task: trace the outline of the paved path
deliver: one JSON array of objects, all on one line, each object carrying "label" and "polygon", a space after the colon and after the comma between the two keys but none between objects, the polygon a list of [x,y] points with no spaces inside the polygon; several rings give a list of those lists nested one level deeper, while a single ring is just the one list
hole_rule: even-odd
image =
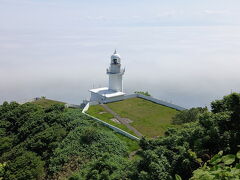
[{"label": "paved path", "polygon": [[111,109],[105,104],[101,104],[102,108],[103,106],[105,110],[110,113],[121,123],[127,126],[127,128],[133,131],[138,137],[142,137],[143,135],[136,129],[129,124],[131,122],[133,122],[131,120],[127,118],[123,118],[121,117],[115,112]]}]

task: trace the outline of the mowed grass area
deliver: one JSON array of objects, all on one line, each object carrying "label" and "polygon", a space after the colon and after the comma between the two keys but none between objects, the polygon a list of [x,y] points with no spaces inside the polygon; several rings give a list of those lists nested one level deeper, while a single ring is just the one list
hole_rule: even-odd
[{"label": "mowed grass area", "polygon": [[32,102],[34,104],[36,104],[41,106],[45,108],[52,106],[50,105],[59,104],[64,104],[62,105],[66,104],[66,103],[58,101],[47,99],[45,98],[41,98],[37,100]]},{"label": "mowed grass area", "polygon": [[144,99],[138,98],[131,98],[125,100],[107,104],[110,108],[124,118],[128,118],[133,121],[131,124],[134,127],[141,133],[146,136],[149,137],[163,136],[168,127],[172,127],[172,117],[176,115],[178,112],[177,110],[164,106],[160,105]]},{"label": "mowed grass area", "polygon": [[[125,142],[128,147],[128,149],[129,153],[130,153],[139,149],[140,148],[138,142],[122,135],[115,133],[116,136],[120,139]],[[33,104],[37,104],[45,108],[47,108],[55,104],[66,104],[66,103],[58,101],[48,99],[44,98],[41,98],[37,100],[32,102]],[[110,119],[114,117],[111,114],[107,113],[105,113],[100,119],[105,121],[126,131],[134,135],[136,135],[126,127],[124,125],[115,123],[110,120]],[[98,113],[104,111],[104,108],[100,106],[91,106],[89,112],[88,110],[88,114],[90,112],[92,116],[97,117],[101,114]],[[82,113],[80,109],[70,109],[69,111],[73,113]]]},{"label": "mowed grass area", "polygon": [[135,136],[136,136],[136,134],[125,126],[125,125],[117,123],[111,120],[112,119],[115,117],[111,114],[107,112],[106,111],[102,106],[98,105],[93,105],[92,107],[91,105],[87,112],[87,114],[88,114],[97,118],[112,125],[117,127]]},{"label": "mowed grass area", "polygon": [[[98,105],[93,105],[92,107],[91,105],[87,112],[88,114],[97,118],[101,120],[119,128],[135,136],[136,136],[134,132],[128,129],[125,125],[117,123],[111,120],[111,119],[115,117],[111,114],[105,111],[105,110],[102,106]],[[133,151],[138,150],[140,148],[138,142],[122,135],[117,133],[116,132],[116,136],[126,143],[128,147],[129,151],[129,153]]]}]

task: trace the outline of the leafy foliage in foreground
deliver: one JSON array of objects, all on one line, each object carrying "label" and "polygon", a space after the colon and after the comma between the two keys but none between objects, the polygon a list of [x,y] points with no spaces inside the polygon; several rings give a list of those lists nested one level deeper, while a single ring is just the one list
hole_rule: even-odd
[{"label": "leafy foliage in foreground", "polygon": [[81,157],[80,161],[78,161],[78,164],[81,164],[82,162],[86,162],[90,159],[97,159],[101,157],[103,153],[113,154],[118,156],[127,157],[127,148],[124,143],[119,140],[119,139],[115,137],[111,131],[104,131],[91,127],[78,127],[68,134],[68,135],[59,145],[54,151],[50,161],[50,171],[54,172],[58,172],[62,167],[66,163],[70,161],[69,157]]},{"label": "leafy foliage in foreground", "polygon": [[[201,166],[201,163],[207,162],[215,154],[222,150],[227,154],[233,154],[237,153],[240,142],[240,94],[234,93],[226,96],[221,100],[214,101],[212,104],[212,112],[204,111],[199,116],[199,120],[189,123],[184,124],[182,128],[178,129],[172,128],[165,133],[165,137],[154,139],[141,139],[140,145],[142,149],[141,154],[142,158],[143,158],[137,166],[136,176],[141,179],[141,174],[144,174],[145,179],[152,179],[154,171],[153,167],[160,166],[163,161],[168,168],[159,170],[162,174],[160,177],[154,176],[154,179],[174,179],[176,173],[184,179],[188,179],[192,176],[192,172]],[[196,156],[201,158],[202,162],[196,161]],[[148,152],[146,156],[146,152]]]},{"label": "leafy foliage in foreground", "polygon": [[105,154],[104,156],[93,163],[91,165],[89,171],[85,175],[83,174],[84,179],[124,179],[126,176],[128,170],[128,166],[129,162],[124,158],[121,157],[121,156]]},{"label": "leafy foliage in foreground", "polygon": [[105,153],[112,154],[123,158],[127,156],[127,145],[122,141],[110,130],[100,125],[82,114],[80,110],[65,109],[63,105],[55,104],[46,108],[30,103],[20,105],[14,102],[10,103],[5,102],[0,108],[0,164],[5,166],[0,171],[2,177],[7,180],[22,179],[52,179],[67,176],[77,169],[81,167],[84,163],[88,163],[94,161],[99,158]]},{"label": "leafy foliage in foreground", "polygon": [[214,155],[210,161],[208,161],[208,166],[207,163],[203,165],[204,166],[198,169],[193,172],[193,177],[190,179],[193,180],[210,180],[221,179],[236,180],[240,180],[240,150],[236,155],[230,154],[223,156],[222,157],[223,152],[221,150],[218,154]]}]

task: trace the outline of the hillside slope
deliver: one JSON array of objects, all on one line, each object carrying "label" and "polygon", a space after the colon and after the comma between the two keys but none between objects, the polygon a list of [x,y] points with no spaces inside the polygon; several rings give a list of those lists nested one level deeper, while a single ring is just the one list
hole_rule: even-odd
[{"label": "hillside slope", "polygon": [[5,180],[24,179],[56,179],[70,176],[75,171],[88,165],[98,159],[104,156],[110,157],[114,156],[121,161],[127,161],[129,150],[124,138],[117,135],[109,129],[97,123],[81,113],[80,109],[67,109],[60,103],[49,106],[49,100],[47,105],[40,103],[42,106],[36,105],[36,103],[28,103],[21,105],[14,102],[10,103],[5,103],[0,106],[0,122],[1,126],[0,133],[0,163],[6,163],[3,176]]},{"label": "hillside slope", "polygon": [[134,180],[170,180],[179,179],[204,180],[227,179],[231,180],[240,179],[239,171],[240,155],[239,147],[240,143],[240,93],[233,93],[211,103],[212,110],[208,112],[207,108],[191,110],[186,110],[176,117],[182,128],[171,128],[166,131],[164,136],[152,139],[142,138],[139,143],[140,147],[137,152],[132,152],[129,159],[129,145],[133,143],[131,140],[127,141],[124,137],[99,124],[82,114],[80,110],[76,109],[66,109],[63,105],[57,104],[44,108],[36,104],[28,103],[21,105],[14,103],[3,103],[0,107],[0,179],[12,180],[41,179],[97,180],[108,179],[121,180],[125,179]]},{"label": "hillside slope", "polygon": [[[163,136],[168,127],[173,127],[172,122],[172,118],[180,111],[161,105],[157,104],[147,100],[139,98],[131,98],[125,100],[106,104],[109,108],[123,118],[127,118],[130,122],[129,124],[136,129],[145,136],[150,137]],[[114,117],[102,107],[99,105],[94,105],[96,106],[91,106],[87,112],[88,113],[103,120],[124,130],[134,135],[134,132],[129,129],[124,125],[112,121]]]}]

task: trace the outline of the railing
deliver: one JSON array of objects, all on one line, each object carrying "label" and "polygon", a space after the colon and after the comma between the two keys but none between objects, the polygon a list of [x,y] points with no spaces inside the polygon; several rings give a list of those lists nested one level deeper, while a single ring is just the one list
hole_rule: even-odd
[{"label": "railing", "polygon": [[125,67],[124,69],[120,69],[120,71],[118,72],[111,72],[111,71],[108,67],[106,70],[107,74],[124,74],[125,70]]}]

